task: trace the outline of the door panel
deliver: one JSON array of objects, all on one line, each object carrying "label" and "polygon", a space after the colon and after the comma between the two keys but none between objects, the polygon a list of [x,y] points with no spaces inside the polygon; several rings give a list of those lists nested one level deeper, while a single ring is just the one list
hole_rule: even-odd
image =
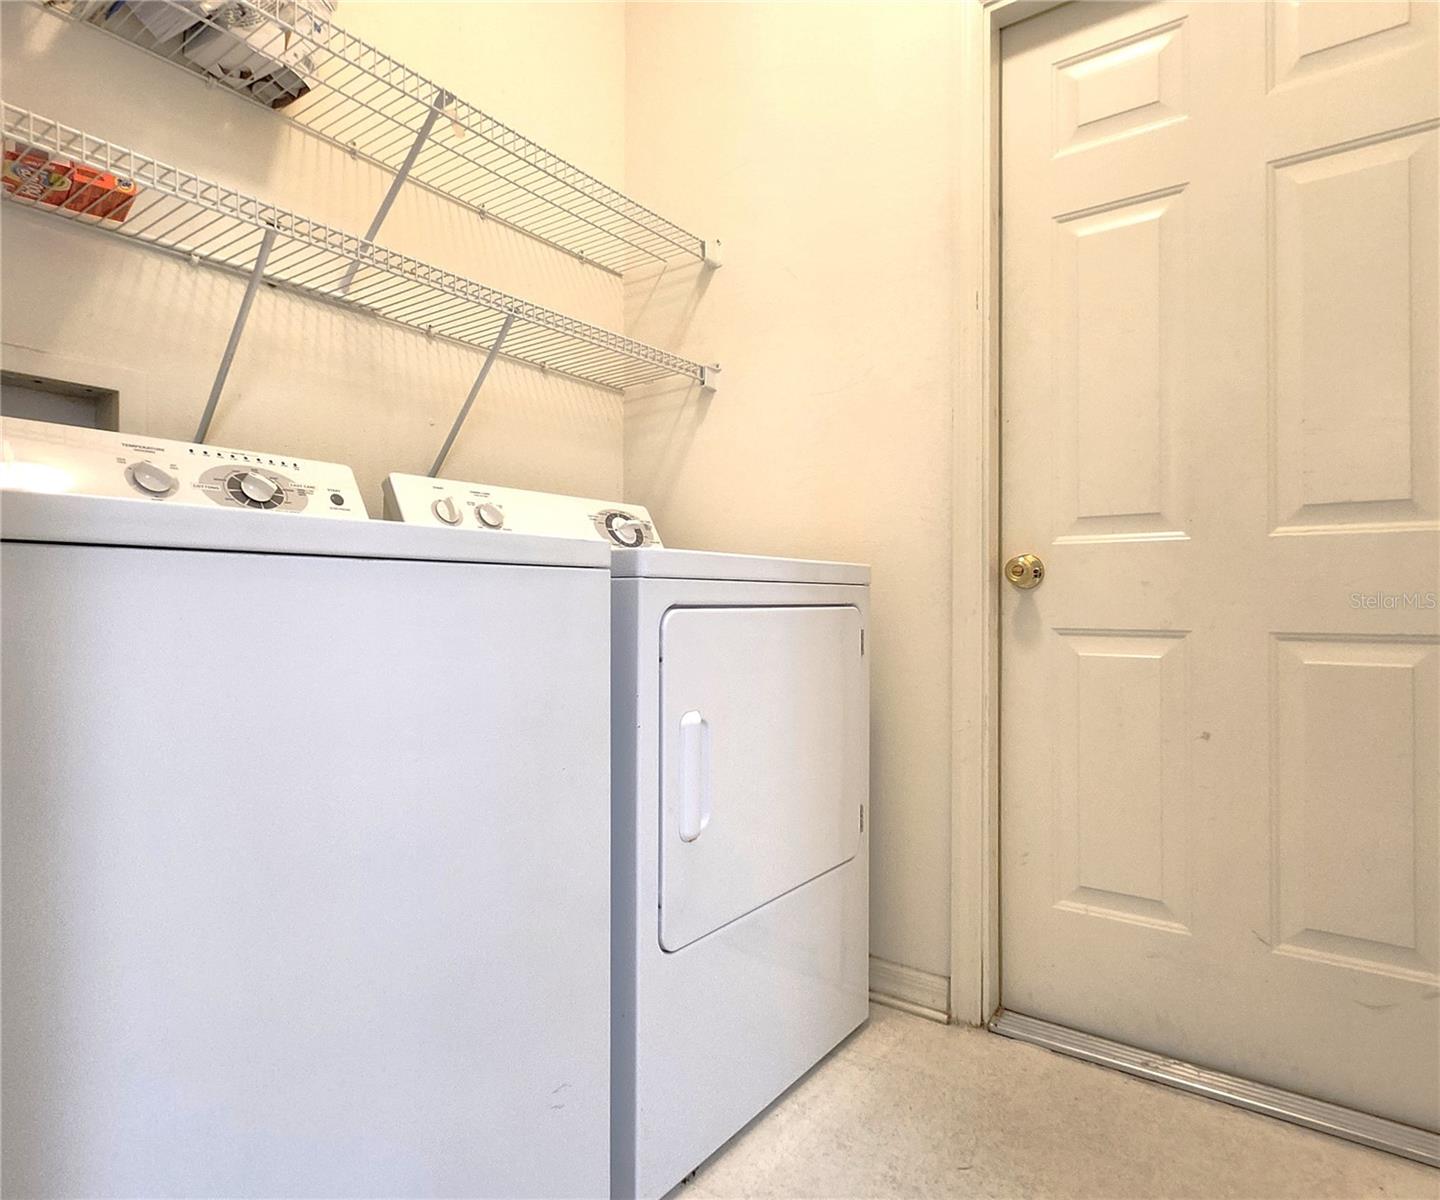
[{"label": "door panel", "polygon": [[1437,470],[1437,5],[1237,4],[1070,5],[1010,27],[1002,38],[1002,542],[1005,554],[1039,553],[1047,574],[1032,592],[1003,587],[1001,719],[1002,999],[1007,1008],[1431,1129],[1440,1125],[1440,892],[1440,610],[1440,474]]},{"label": "door panel", "polygon": [[1093,913],[1181,932],[1186,930],[1187,911],[1185,810],[1187,781],[1183,741],[1186,724],[1186,645],[1181,635],[1112,634],[1059,630],[1054,672],[1054,767],[1059,805],[1054,846],[1058,907],[1076,912]]},{"label": "door panel", "polygon": [[1436,131],[1432,128],[1283,162],[1272,167],[1273,329],[1275,523],[1300,529],[1410,520],[1432,529],[1436,519],[1435,282]]},{"label": "door panel", "polygon": [[859,845],[865,788],[866,702],[861,616],[857,607],[676,608],[666,613],[661,626],[661,878],[659,932],[661,948],[672,952],[854,857]]},{"label": "door panel", "polygon": [[1434,865],[1437,778],[1434,743],[1440,717],[1435,705],[1440,648],[1423,642],[1290,638],[1275,640],[1276,792],[1273,868],[1276,890],[1274,944],[1287,953],[1360,964],[1373,971],[1433,983],[1437,916],[1440,910]]},{"label": "door panel", "polygon": [[1058,155],[1084,149],[1099,143],[1141,134],[1184,118],[1184,49],[1179,21],[1078,54],[1056,64],[1055,150]]},{"label": "door panel", "polygon": [[1073,519],[1063,536],[1083,540],[1157,534],[1183,536],[1175,457],[1175,408],[1180,398],[1183,298],[1174,264],[1184,250],[1184,194],[1177,190],[1056,219],[1057,352],[1055,400],[1058,420],[1075,435],[1059,442],[1057,493],[1073,504]]}]

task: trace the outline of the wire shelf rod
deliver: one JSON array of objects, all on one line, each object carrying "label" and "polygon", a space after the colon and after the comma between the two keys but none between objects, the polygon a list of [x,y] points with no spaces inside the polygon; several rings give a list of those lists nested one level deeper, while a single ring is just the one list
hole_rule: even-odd
[{"label": "wire shelf rod", "polygon": [[[410,169],[410,179],[501,223],[538,237],[594,265],[619,273],[640,264],[707,258],[705,242],[338,26],[327,16],[297,3],[284,9],[295,16],[286,21],[273,8],[265,11],[266,29],[249,32],[248,46],[289,66],[286,118],[390,172],[398,172],[440,93],[450,99]],[[216,78],[186,52],[204,38],[234,38],[213,16],[202,15],[179,0],[146,0],[152,25],[155,10],[172,9],[186,32],[158,42],[132,5],[85,5],[78,0],[37,0],[75,20],[93,26],[209,81]],[[237,90],[235,94],[268,108],[270,95]],[[264,79],[254,87],[279,85]]]},{"label": "wire shelf rod", "polygon": [[708,368],[682,357],[497,290],[457,274],[388,249],[9,104],[3,104],[5,136],[14,143],[35,147],[57,160],[75,159],[134,180],[140,189],[124,222],[92,217],[72,209],[6,194],[9,202],[103,231],[111,236],[244,273],[251,271],[269,231],[274,234],[264,273],[265,282],[370,313],[389,321],[487,350],[505,317],[514,315],[514,327],[507,338],[504,357],[615,390],[670,376],[706,385]]}]

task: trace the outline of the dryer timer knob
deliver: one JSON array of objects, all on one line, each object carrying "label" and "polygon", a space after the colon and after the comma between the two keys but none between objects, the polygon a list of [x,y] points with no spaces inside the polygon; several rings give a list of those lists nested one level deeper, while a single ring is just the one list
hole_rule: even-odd
[{"label": "dryer timer knob", "polygon": [[624,548],[639,548],[645,544],[646,536],[644,526],[627,512],[610,512],[605,515],[604,522],[605,530],[613,543]]}]

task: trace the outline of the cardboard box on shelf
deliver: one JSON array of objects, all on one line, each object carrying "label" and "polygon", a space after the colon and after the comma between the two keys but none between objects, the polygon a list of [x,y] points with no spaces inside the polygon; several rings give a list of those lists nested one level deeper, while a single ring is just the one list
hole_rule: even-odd
[{"label": "cardboard box on shelf", "polygon": [[139,190],[134,181],[79,163],[73,165],[73,189],[62,206],[68,210],[80,212],[87,216],[121,223],[127,218]]},{"label": "cardboard box on shelf", "polygon": [[72,189],[71,168],[73,164],[63,160],[52,160],[46,151],[36,147],[15,144],[7,141],[4,152],[3,189],[19,199],[58,206],[66,200]]},{"label": "cardboard box on shelf", "polygon": [[44,149],[7,141],[4,153],[3,188],[17,199],[57,206],[91,219],[124,222],[140,190],[134,181],[90,165],[52,157]]},{"label": "cardboard box on shelf", "polygon": [[181,51],[190,62],[238,91],[248,91],[253,97],[275,108],[283,107],[309,92],[315,67],[316,37],[324,33],[328,16],[334,11],[336,0],[310,0],[308,9],[288,0],[231,0],[208,15],[207,21],[188,30]]},{"label": "cardboard box on shelf", "polygon": [[163,43],[181,35],[219,7],[218,3],[199,0],[129,0],[128,9],[157,41]]}]

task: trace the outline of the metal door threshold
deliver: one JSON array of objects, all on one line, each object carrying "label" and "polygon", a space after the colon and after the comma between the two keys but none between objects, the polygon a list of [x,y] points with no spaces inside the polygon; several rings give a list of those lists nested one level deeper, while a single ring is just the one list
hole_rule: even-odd
[{"label": "metal door threshold", "polygon": [[992,1032],[1249,1110],[1431,1165],[1440,1167],[1440,1136],[1411,1126],[1152,1053],[1035,1018],[1003,1010],[987,1024]]}]

